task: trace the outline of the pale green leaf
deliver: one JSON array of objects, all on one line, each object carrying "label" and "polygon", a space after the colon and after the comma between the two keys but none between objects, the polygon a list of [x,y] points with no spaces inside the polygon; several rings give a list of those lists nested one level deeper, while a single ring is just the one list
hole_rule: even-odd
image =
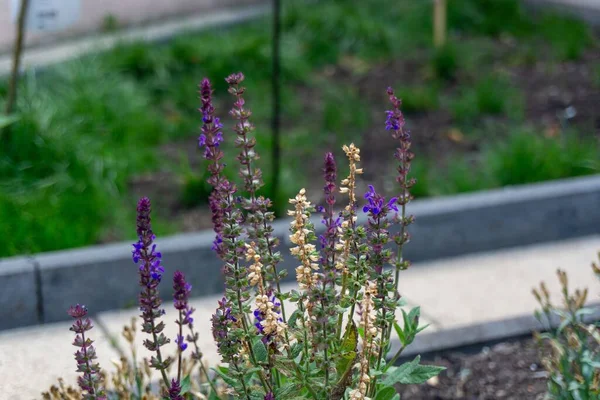
[{"label": "pale green leaf", "polygon": [[420,361],[420,356],[417,356],[413,361],[405,363],[395,369],[390,373],[388,373],[386,378],[384,379],[382,383],[387,386],[390,386],[400,382],[406,378],[418,365]]},{"label": "pale green leaf", "polygon": [[409,374],[401,378],[398,382],[402,384],[420,384],[425,382],[429,379],[438,375],[442,371],[446,369],[445,367],[441,367],[428,365],[417,365]]},{"label": "pale green leaf", "polygon": [[391,400],[397,395],[396,390],[392,387],[388,386],[378,390],[374,400]]},{"label": "pale green leaf", "polygon": [[267,362],[268,358],[268,352],[264,344],[260,338],[256,338],[253,344],[253,352],[257,362]]}]

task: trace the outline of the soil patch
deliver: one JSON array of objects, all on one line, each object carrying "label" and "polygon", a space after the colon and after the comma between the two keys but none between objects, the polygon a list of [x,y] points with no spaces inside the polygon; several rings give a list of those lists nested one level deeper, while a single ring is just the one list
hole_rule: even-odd
[{"label": "soil patch", "polygon": [[485,347],[471,353],[461,352],[453,352],[432,358],[426,362],[448,368],[438,376],[421,385],[410,385],[401,387],[400,393],[403,400],[449,400],[454,399],[477,400],[495,400],[499,399],[514,400],[543,400],[546,388],[546,373],[540,365],[537,345],[533,339],[528,338],[515,341],[499,343],[490,347]]}]

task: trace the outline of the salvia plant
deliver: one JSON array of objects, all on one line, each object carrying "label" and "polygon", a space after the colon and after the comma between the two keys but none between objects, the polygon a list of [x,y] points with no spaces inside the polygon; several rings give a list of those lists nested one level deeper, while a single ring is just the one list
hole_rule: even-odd
[{"label": "salvia plant", "polygon": [[[585,316],[595,312],[585,305],[588,293],[588,289],[570,291],[568,285],[568,277],[565,271],[558,270],[557,274],[561,286],[562,302],[562,307],[552,304],[550,294],[543,281],[539,288],[533,289],[533,294],[542,308],[536,311],[536,317],[545,328],[545,332],[534,334],[540,348],[542,363],[548,374],[548,380],[547,397],[554,400],[590,400],[600,398],[600,325],[585,323]],[[600,265],[593,262],[592,267],[596,277],[600,278]]]},{"label": "salvia plant", "polygon": [[[353,144],[343,146],[349,174],[339,179],[337,163],[332,153],[325,153],[323,164],[323,204],[312,205],[304,188],[289,202],[291,254],[298,261],[295,270],[297,289],[287,291],[281,286],[287,272],[278,266],[282,258],[272,225],[275,218],[271,201],[260,194],[263,184],[250,110],[245,99],[244,74],[237,73],[225,78],[234,103],[229,113],[234,121],[232,141],[237,149],[241,182],[238,186],[227,178],[222,142],[227,139],[213,103],[211,83],[205,78],[200,85],[202,127],[198,143],[206,163],[208,182],[213,188],[209,201],[215,235],[213,249],[223,263],[225,293],[212,317],[212,332],[222,364],[208,372],[197,342],[199,336],[188,301],[191,289],[182,272],[173,273],[173,296],[178,332],[175,338],[166,338],[160,287],[165,272],[151,224],[151,203],[143,197],[137,207],[137,241],[133,246],[133,259],[139,270],[141,332],[145,335],[144,346],[153,354],[150,359],[138,360],[134,343],[136,321],[124,329],[123,336],[131,344],[131,357],[115,362],[116,370],[110,377],[99,370],[89,333],[92,326],[84,306],[76,305],[69,312],[76,320],[75,324],[79,389],[67,387],[62,383],[44,394],[45,398],[124,399],[222,399],[237,398],[249,400],[298,399],[367,399],[386,400],[399,399],[395,385],[421,383],[437,375],[444,368],[420,364],[420,357],[399,366],[395,365],[404,350],[425,327],[419,325],[419,307],[406,312],[399,290],[401,272],[410,266],[402,251],[409,240],[408,227],[414,219],[405,209],[412,198],[410,190],[415,183],[409,176],[413,157],[410,132],[406,129],[400,101],[391,88],[387,89],[391,109],[386,114],[385,128],[396,142],[397,184],[396,195],[387,199],[370,184],[366,193],[358,193],[361,168],[360,149]],[[398,344],[392,353],[392,336],[397,336]],[[323,224],[322,229],[315,229],[314,220]]]}]

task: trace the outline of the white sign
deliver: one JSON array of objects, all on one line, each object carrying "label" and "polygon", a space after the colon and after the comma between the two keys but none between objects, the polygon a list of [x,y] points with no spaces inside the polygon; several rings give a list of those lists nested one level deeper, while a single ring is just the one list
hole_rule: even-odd
[{"label": "white sign", "polygon": [[[76,22],[79,17],[81,0],[30,0],[26,19],[26,27],[28,31],[39,32],[50,32],[63,30]],[[22,0],[11,0],[12,21],[16,23],[21,5]]]}]

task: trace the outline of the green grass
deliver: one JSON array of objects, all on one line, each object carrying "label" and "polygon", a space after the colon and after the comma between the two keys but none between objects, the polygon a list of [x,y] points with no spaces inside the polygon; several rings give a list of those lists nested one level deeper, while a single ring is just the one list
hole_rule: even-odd
[{"label": "green grass", "polygon": [[521,36],[525,35],[531,32],[533,28],[532,20],[525,12],[523,8],[522,1],[518,0],[448,0],[448,24],[450,28],[462,32],[480,34],[492,36],[498,36],[503,33],[508,33]]},{"label": "green grass", "polygon": [[572,132],[565,132],[563,138],[548,138],[537,135],[530,131],[516,131],[507,141],[493,144],[483,153],[483,165],[497,185],[501,186],[523,184],[570,177],[580,176],[598,172],[600,166],[599,162],[600,148],[597,140],[582,140]]},{"label": "green grass", "polygon": [[144,171],[153,160],[153,153],[139,150],[159,142],[162,123],[156,115],[148,112],[149,100],[140,87],[116,74],[100,70],[93,65],[76,63],[64,65],[60,70],[49,72],[48,83],[42,86],[33,76],[23,82],[18,106],[20,119],[10,127],[12,140],[5,144],[5,151],[0,160],[0,174],[3,178],[0,194],[0,210],[3,230],[16,227],[14,232],[6,235],[0,244],[0,254],[9,255],[85,245],[97,240],[105,224],[110,223],[111,203],[118,201],[125,187],[127,170]]},{"label": "green grass", "polygon": [[498,75],[491,75],[481,79],[472,86],[467,86],[463,87],[460,96],[451,103],[452,114],[455,120],[462,123],[471,123],[482,116],[504,116],[517,119],[523,116],[523,110],[522,97],[518,89],[512,86],[506,78]]},{"label": "green grass", "polygon": [[[196,169],[189,167],[186,154],[182,162],[167,159],[159,150],[162,144],[179,139],[194,144],[199,131],[197,83],[205,76],[212,78],[218,114],[224,116],[232,103],[223,78],[232,72],[243,71],[248,77],[246,98],[253,115],[266,186],[263,193],[270,192],[270,86],[271,72],[269,19],[263,19],[228,28],[180,36],[165,44],[132,43],[53,68],[40,75],[31,74],[21,80],[18,107],[19,120],[10,126],[12,141],[5,144],[0,159],[0,235],[0,257],[88,245],[110,233],[115,238],[131,238],[135,202],[128,184],[133,176],[152,171],[171,170],[182,183],[178,196],[182,206],[192,207],[205,203],[210,189]],[[349,63],[353,78],[362,77],[369,68],[399,58],[418,60],[421,65],[413,74],[423,75],[421,83],[395,82],[407,115],[449,109],[466,133],[488,115],[505,118],[518,127],[523,113],[522,95],[497,73],[493,65],[496,37],[512,36],[523,42],[522,48],[535,49],[539,40],[550,45],[558,59],[576,59],[593,43],[587,26],[560,17],[545,16],[538,31],[536,23],[522,9],[519,0],[449,0],[449,44],[440,50],[432,49],[431,2],[408,0],[374,0],[367,2],[335,0],[321,3],[285,2],[282,45],[282,110],[284,163],[280,191],[274,200],[280,215],[291,197],[319,170],[307,172],[306,160],[315,158],[315,148],[337,151],[342,143],[352,141],[361,146],[362,134],[374,124],[369,103],[355,87],[337,83],[323,74],[332,64]],[[570,139],[560,146],[543,138],[517,135],[509,141],[491,146],[479,158],[450,160],[442,171],[433,160],[417,158],[412,171],[419,181],[412,191],[418,197],[475,190],[480,188],[589,173],[597,166],[579,160],[594,160],[593,145],[574,145]],[[161,234],[178,229],[167,222],[171,216],[157,212]],[[0,107],[6,94],[6,81],[0,81]],[[549,155],[542,160],[526,146]],[[235,152],[229,152],[227,163],[234,165]],[[523,56],[529,63],[536,54],[530,51]],[[480,169],[472,166],[482,161]]]},{"label": "green grass", "polygon": [[593,38],[591,28],[586,24],[580,20],[573,18],[551,14],[547,14],[541,20],[539,24],[539,29],[542,35],[551,45],[556,56],[562,60],[576,60],[580,58],[584,50],[590,47],[593,42]]},{"label": "green grass", "polygon": [[474,191],[512,185],[518,185],[592,174],[600,172],[600,142],[593,139],[582,139],[573,132],[565,132],[563,137],[555,138],[544,137],[531,130],[515,130],[506,139],[490,141],[482,153],[472,156],[454,157],[446,161],[443,168],[429,172],[428,178],[430,190],[428,195],[444,195]]},{"label": "green grass", "polygon": [[401,88],[397,92],[399,97],[402,99],[402,111],[408,114],[415,113],[420,113],[437,110],[439,106],[440,95],[438,86],[434,84],[423,86],[418,86],[403,88],[399,85],[395,86]]}]

